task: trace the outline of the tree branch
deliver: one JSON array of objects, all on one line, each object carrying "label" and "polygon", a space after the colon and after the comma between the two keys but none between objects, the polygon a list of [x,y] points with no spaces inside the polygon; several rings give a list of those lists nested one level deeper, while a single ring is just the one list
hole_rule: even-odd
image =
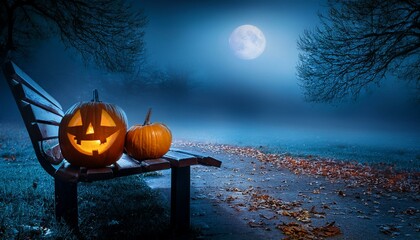
[{"label": "tree branch", "polygon": [[[130,71],[142,56],[144,47],[143,41],[144,33],[144,28],[147,22],[146,19],[141,11],[135,12],[134,9],[123,0],[92,0],[88,1],[72,0],[58,0],[52,1],[40,0],[36,1],[30,0],[19,0],[11,1],[3,0],[2,3],[6,4],[10,2],[10,9],[14,8],[8,16],[8,28],[6,48],[10,49],[14,46],[22,45],[18,43],[28,42],[32,39],[42,37],[46,37],[53,33],[57,34],[61,39],[64,45],[75,49],[79,52],[86,63],[94,63],[99,66],[107,69],[111,71]],[[43,30],[46,25],[47,29]]]},{"label": "tree branch", "polygon": [[[405,70],[410,73],[417,72],[420,76],[420,69],[414,67],[420,65],[420,38],[414,30],[420,15],[420,3],[412,2],[406,4],[402,1],[395,0],[383,1],[356,1],[336,0],[329,2],[330,6],[329,16],[320,15],[321,26],[312,31],[305,31],[298,41],[298,47],[300,51],[297,69],[297,75],[307,100],[318,102],[329,102],[341,100],[347,97],[356,98],[363,90],[374,84],[379,85],[380,81],[396,66],[410,68]],[[416,64],[403,64],[409,58],[411,62],[414,57]],[[420,81],[419,77],[414,81]]]}]

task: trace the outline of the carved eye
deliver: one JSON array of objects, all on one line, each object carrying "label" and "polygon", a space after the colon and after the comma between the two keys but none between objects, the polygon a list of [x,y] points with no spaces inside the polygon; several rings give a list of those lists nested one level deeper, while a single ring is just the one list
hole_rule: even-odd
[{"label": "carved eye", "polygon": [[115,127],[116,125],[114,121],[110,115],[104,110],[102,110],[101,117],[101,121],[100,126],[111,127]]},{"label": "carved eye", "polygon": [[82,120],[80,110],[77,110],[77,111],[74,115],[69,122],[68,126],[71,127],[82,126],[83,124],[82,125]]}]

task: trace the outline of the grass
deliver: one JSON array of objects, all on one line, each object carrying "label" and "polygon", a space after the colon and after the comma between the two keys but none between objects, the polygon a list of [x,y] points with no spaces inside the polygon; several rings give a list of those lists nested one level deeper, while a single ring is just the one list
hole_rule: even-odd
[{"label": "grass", "polygon": [[46,173],[37,161],[25,129],[19,126],[0,124],[0,239],[167,239],[172,237],[169,224],[169,204],[159,193],[154,191],[147,186],[142,175],[138,175],[105,181],[79,184],[79,220],[80,234],[75,235],[66,225],[56,222],[54,212],[54,185],[53,178]]}]

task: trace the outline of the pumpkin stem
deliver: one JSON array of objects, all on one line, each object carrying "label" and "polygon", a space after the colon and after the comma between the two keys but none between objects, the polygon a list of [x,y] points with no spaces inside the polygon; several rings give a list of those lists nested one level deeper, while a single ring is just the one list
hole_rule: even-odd
[{"label": "pumpkin stem", "polygon": [[93,91],[93,99],[90,101],[95,102],[101,102],[99,100],[99,96],[98,91],[99,90],[95,89]]},{"label": "pumpkin stem", "polygon": [[150,124],[150,120],[152,109],[153,108],[149,108],[147,114],[143,125],[149,125]]}]

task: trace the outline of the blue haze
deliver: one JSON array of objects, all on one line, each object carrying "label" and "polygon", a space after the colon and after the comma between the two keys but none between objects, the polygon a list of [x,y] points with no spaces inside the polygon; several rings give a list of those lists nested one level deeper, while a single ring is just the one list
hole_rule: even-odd
[{"label": "blue haze", "polygon": [[[74,102],[91,100],[91,89],[98,88],[103,101],[116,103],[126,111],[130,125],[142,122],[148,107],[154,107],[152,121],[164,122],[172,129],[175,139],[187,139],[244,145],[261,146],[268,151],[297,154],[311,154],[365,162],[393,162],[405,167],[419,168],[420,158],[420,104],[413,101],[413,91],[405,82],[391,77],[378,86],[372,86],[356,100],[330,105],[305,102],[296,77],[295,67],[298,60],[296,41],[304,29],[313,29],[319,22],[317,13],[325,11],[325,1],[289,0],[213,0],[193,1],[152,0],[135,2],[143,10],[150,20],[146,30],[146,64],[160,71],[174,71],[183,74],[190,84],[188,89],[154,87],[150,88],[140,88],[142,79],[138,78],[130,82],[120,74],[110,74],[83,64],[77,54],[64,48],[56,39],[34,44],[35,49],[29,56],[19,60],[19,64],[29,75],[62,103],[64,109],[68,109]],[[236,58],[229,48],[228,39],[231,32],[241,24],[253,24],[263,31],[267,40],[266,50],[258,59],[246,61]],[[22,123],[15,104],[4,80],[0,79],[0,122],[15,122]]]}]

